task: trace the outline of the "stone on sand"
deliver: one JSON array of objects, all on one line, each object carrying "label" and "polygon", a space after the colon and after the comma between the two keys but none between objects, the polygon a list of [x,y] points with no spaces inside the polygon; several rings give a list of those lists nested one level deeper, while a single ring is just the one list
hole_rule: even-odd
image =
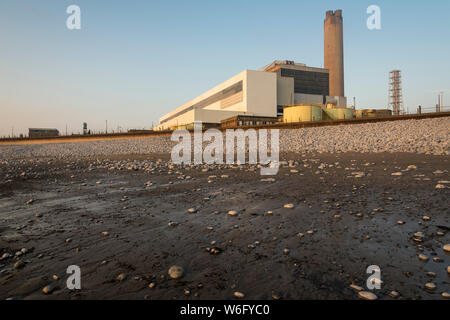
[{"label": "stone on sand", "polygon": [[168,271],[169,276],[173,279],[179,279],[183,277],[184,275],[184,270],[182,267],[174,265],[175,266],[171,266]]},{"label": "stone on sand", "polygon": [[434,291],[436,289],[436,285],[435,284],[430,282],[431,283],[426,283],[425,286],[426,289],[430,291]]},{"label": "stone on sand", "polygon": [[51,284],[46,286],[42,289],[42,292],[47,295],[52,293],[55,289],[57,287],[53,284]]},{"label": "stone on sand", "polygon": [[376,300],[377,298],[378,297],[374,294],[370,292],[366,291],[361,291],[358,293],[358,297],[361,299],[366,300]]}]

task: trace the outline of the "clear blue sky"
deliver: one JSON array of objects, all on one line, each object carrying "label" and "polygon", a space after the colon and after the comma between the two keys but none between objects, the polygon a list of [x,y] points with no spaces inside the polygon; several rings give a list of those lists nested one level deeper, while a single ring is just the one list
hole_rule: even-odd
[{"label": "clear blue sky", "polygon": [[[54,127],[64,132],[67,123],[70,132],[79,132],[85,120],[93,130],[104,129],[106,119],[110,128],[150,127],[152,122],[156,125],[160,116],[245,69],[257,69],[276,59],[288,59],[319,67],[323,66],[323,21],[327,10],[343,9],[344,23],[346,94],[350,100],[356,95],[358,107],[385,108],[387,104],[389,70],[402,69],[405,104],[411,111],[419,105],[432,106],[436,104],[438,91],[444,91],[450,100],[450,21],[448,17],[450,1],[382,0],[302,1],[230,0],[226,1],[206,0],[165,1],[111,0],[1,0],[0,5],[0,135],[9,135],[13,126],[15,133],[26,133],[28,127]],[[372,4],[380,5],[382,12],[382,31],[369,31],[366,27],[366,8]],[[81,30],[71,31],[66,28],[66,9],[71,3],[81,7]]]}]

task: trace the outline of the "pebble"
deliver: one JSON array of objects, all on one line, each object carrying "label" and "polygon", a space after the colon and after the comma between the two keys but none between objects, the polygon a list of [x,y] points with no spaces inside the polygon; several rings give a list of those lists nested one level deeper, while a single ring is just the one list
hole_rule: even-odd
[{"label": "pebble", "polygon": [[175,266],[171,266],[168,271],[169,276],[173,279],[178,279],[182,278],[184,274],[184,270],[182,267],[174,265]]},{"label": "pebble", "polygon": [[189,210],[188,208],[188,212],[191,213],[195,213],[198,211],[194,208],[190,208]]},{"label": "pebble", "polygon": [[42,290],[43,293],[47,295],[52,293],[55,290],[56,286],[52,284],[45,286]]},{"label": "pebble", "polygon": [[239,213],[236,211],[228,211],[228,215],[233,216],[235,216]]},{"label": "pebble", "polygon": [[424,234],[421,232],[416,232],[415,234],[414,232],[414,236],[417,238],[424,238]]},{"label": "pebble", "polygon": [[238,299],[242,299],[245,298],[245,294],[241,292],[236,291],[235,293],[234,291],[234,297]]},{"label": "pebble", "polygon": [[284,208],[289,209],[293,209],[294,207],[294,205],[290,203],[289,204],[285,204],[284,207]]},{"label": "pebble", "polygon": [[215,248],[216,247],[212,248],[208,248],[205,250],[213,255],[217,255],[221,253],[222,251],[223,250],[219,248]]},{"label": "pebble", "polygon": [[418,256],[419,260],[424,261],[428,261],[429,259],[426,255],[422,254],[419,254]]},{"label": "pebble", "polygon": [[447,244],[443,246],[443,250],[446,252],[450,253],[450,244]]},{"label": "pebble", "polygon": [[428,216],[424,216],[422,219],[425,221],[429,221],[432,219]]},{"label": "pebble", "polygon": [[374,294],[370,292],[366,291],[361,291],[358,293],[358,297],[361,299],[366,300],[376,300],[377,298],[378,297]]},{"label": "pebble", "polygon": [[436,285],[435,284],[430,282],[431,283],[426,283],[425,286],[426,289],[430,291],[434,291],[436,289]]},{"label": "pebble", "polygon": [[389,295],[393,298],[395,299],[399,297],[400,295],[399,293],[395,291],[391,291]]},{"label": "pebble", "polygon": [[120,274],[115,278],[119,281],[124,281],[127,277],[128,276],[124,273],[122,273]]},{"label": "pebble", "polygon": [[351,284],[350,287],[351,289],[357,292],[359,292],[363,291],[363,288],[354,284]]},{"label": "pebble", "polygon": [[444,292],[441,294],[443,298],[448,299],[450,299],[450,293],[446,292]]},{"label": "pebble", "polygon": [[12,255],[6,252],[1,256],[0,260],[4,260],[10,258]]},{"label": "pebble", "polygon": [[13,265],[14,269],[20,269],[24,267],[25,265],[25,264],[22,260],[18,260],[14,265],[14,267]]}]

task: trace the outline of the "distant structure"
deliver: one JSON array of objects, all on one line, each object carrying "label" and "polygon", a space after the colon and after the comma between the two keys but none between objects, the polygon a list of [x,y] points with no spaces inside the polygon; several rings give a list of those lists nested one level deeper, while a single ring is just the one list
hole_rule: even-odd
[{"label": "distant structure", "polygon": [[83,135],[87,135],[88,133],[88,129],[87,124],[85,121],[83,124]]},{"label": "distant structure", "polygon": [[59,136],[59,132],[57,129],[39,128],[29,128],[29,138],[48,137],[55,137]]},{"label": "distant structure", "polygon": [[330,81],[329,94],[331,96],[337,96],[344,97],[344,57],[343,34],[343,23],[342,10],[338,10],[334,11],[327,11],[324,23],[324,67],[329,70]]},{"label": "distant structure", "polygon": [[390,72],[389,91],[389,108],[392,109],[394,115],[404,114],[403,103],[402,91],[401,78],[401,70],[394,70]]},{"label": "distant structure", "polygon": [[364,109],[362,110],[356,110],[354,114],[355,116],[355,118],[362,118],[381,117],[387,117],[392,116],[392,110],[388,109]]},{"label": "distant structure", "polygon": [[130,129],[129,128],[128,133],[152,133],[153,131],[154,130],[138,129]]},{"label": "distant structure", "polygon": [[436,107],[436,112],[443,112],[444,110],[444,105],[443,100],[444,92],[440,92],[438,96],[438,103]]}]

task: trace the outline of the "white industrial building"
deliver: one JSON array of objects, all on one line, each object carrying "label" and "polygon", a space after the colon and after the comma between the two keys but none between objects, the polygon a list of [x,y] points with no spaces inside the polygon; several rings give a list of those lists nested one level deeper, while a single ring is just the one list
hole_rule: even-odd
[{"label": "white industrial building", "polygon": [[201,122],[205,124],[220,124],[221,120],[238,115],[255,115],[267,117],[275,117],[277,100],[276,89],[277,77],[274,73],[246,70],[219,85],[160,118],[160,123],[156,130],[172,129],[178,127],[189,127],[197,122]]}]

